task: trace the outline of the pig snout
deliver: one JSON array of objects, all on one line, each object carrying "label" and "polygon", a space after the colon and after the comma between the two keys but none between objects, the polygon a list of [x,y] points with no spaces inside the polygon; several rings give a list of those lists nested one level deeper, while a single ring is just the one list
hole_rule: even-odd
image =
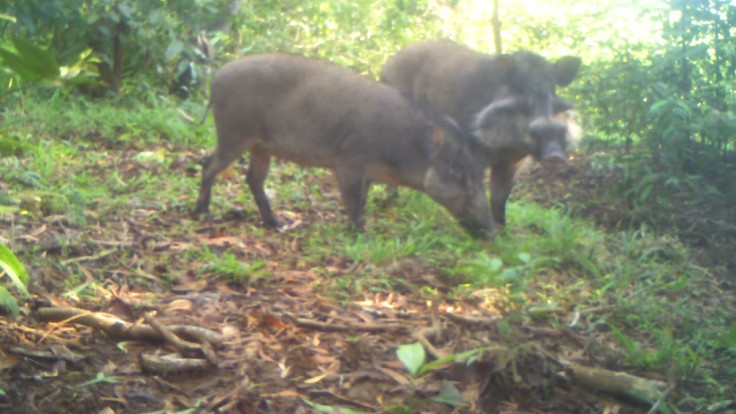
[{"label": "pig snout", "polygon": [[484,188],[480,179],[476,182],[467,186],[463,179],[453,179],[451,174],[443,174],[434,167],[427,172],[425,177],[424,186],[426,193],[443,206],[457,219],[459,223],[473,238],[490,238],[494,232],[494,226]]},{"label": "pig snout", "polygon": [[561,147],[557,142],[548,142],[542,149],[540,160],[539,160],[542,165],[546,167],[552,167],[565,166],[569,164],[565,156],[564,151]]},{"label": "pig snout", "polygon": [[474,195],[469,208],[470,211],[466,211],[459,220],[460,225],[473,237],[480,239],[491,239],[495,234],[495,230],[489,209],[485,192],[483,191]]},{"label": "pig snout", "polygon": [[567,160],[564,153],[564,145],[567,128],[566,124],[553,119],[538,119],[531,122],[529,126],[529,133],[537,149],[532,152],[535,158],[541,163],[546,166],[567,165]]}]

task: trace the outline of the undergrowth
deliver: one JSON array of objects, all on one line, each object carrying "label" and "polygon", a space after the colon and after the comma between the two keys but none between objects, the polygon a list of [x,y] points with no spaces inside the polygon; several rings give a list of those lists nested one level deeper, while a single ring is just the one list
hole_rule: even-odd
[{"label": "undergrowth", "polygon": [[[658,211],[654,220],[636,220],[637,226],[604,227],[588,218],[570,216],[571,206],[620,201],[629,217],[644,217],[648,208],[666,209],[666,192],[689,191],[702,186],[696,177],[673,177],[651,166],[651,175],[640,175],[629,160],[609,156],[604,150],[594,150],[590,156],[589,171],[623,178],[629,187],[613,186],[597,200],[579,199],[565,207],[550,208],[527,202],[511,202],[508,207],[508,224],[493,241],[476,241],[467,236],[446,211],[423,194],[401,188],[397,201],[386,200],[380,185],[370,193],[365,234],[348,233],[334,180],[328,172],[276,162],[266,183],[276,215],[294,224],[302,217],[312,217],[311,221],[282,234],[257,227],[258,212],[243,179],[244,166],[236,163],[235,174],[219,178],[213,190],[212,216],[223,217],[240,208],[245,218],[221,225],[222,236],[247,237],[267,244],[277,251],[288,244],[296,245],[296,257],[277,256],[295,268],[310,270],[322,277],[317,286],[321,292],[340,301],[356,300],[365,294],[401,291],[453,300],[478,299],[512,320],[583,330],[594,340],[618,350],[621,365],[637,370],[655,369],[674,372],[678,380],[707,390],[696,404],[735,397],[726,380],[736,374],[736,330],[732,301],[714,292],[714,283],[708,269],[695,265],[690,250],[675,237],[654,227],[668,212]],[[94,103],[52,97],[12,114],[28,121],[8,125],[25,146],[21,152],[0,158],[1,203],[21,217],[65,216],[77,230],[103,222],[106,215],[125,215],[142,208],[150,211],[152,224],[162,211],[182,216],[181,226],[159,230],[170,235],[191,232],[196,225],[187,219],[199,187],[198,166],[190,160],[185,167],[171,167],[186,154],[197,158],[215,147],[211,122],[202,127],[185,118],[174,101],[153,99],[148,104],[115,101]],[[237,247],[211,248],[193,245],[176,259],[200,276],[226,277],[232,283],[250,285],[272,276],[266,259],[239,251]],[[70,291],[93,296],[81,272],[70,272]],[[60,265],[55,257],[26,257],[36,268]],[[417,277],[405,280],[407,274],[419,275],[427,282],[417,287]],[[593,183],[603,189],[611,182]],[[138,273],[152,272],[142,265]],[[146,283],[161,283],[151,276]],[[180,276],[172,270],[169,280]]]}]

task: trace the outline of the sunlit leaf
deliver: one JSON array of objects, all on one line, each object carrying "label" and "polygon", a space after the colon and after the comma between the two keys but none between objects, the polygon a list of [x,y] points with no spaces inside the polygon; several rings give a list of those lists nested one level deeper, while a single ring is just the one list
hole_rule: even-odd
[{"label": "sunlit leaf", "polygon": [[20,37],[13,38],[13,43],[20,56],[26,61],[28,65],[40,79],[52,79],[59,76],[59,65],[54,58],[51,53],[35,45],[29,41]]},{"label": "sunlit leaf", "polygon": [[19,316],[19,307],[17,301],[13,295],[4,286],[0,286],[0,307],[7,309],[12,315],[14,320]]},{"label": "sunlit leaf", "polygon": [[426,357],[426,353],[422,344],[420,343],[401,345],[396,351],[398,359],[404,364],[408,371],[414,375],[419,371],[424,362]]},{"label": "sunlit leaf", "polygon": [[4,245],[0,244],[0,268],[5,271],[6,275],[10,278],[14,286],[26,297],[31,297],[26,287],[29,281],[28,273],[22,264],[11,250]]}]

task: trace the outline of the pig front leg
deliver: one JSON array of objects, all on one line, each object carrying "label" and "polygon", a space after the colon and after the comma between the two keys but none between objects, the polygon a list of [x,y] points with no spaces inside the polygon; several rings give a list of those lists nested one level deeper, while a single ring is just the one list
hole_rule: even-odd
[{"label": "pig front leg", "polygon": [[498,225],[505,225],[506,221],[505,216],[505,206],[513,186],[513,182],[516,169],[514,164],[505,164],[494,165],[491,167],[490,180],[491,202],[491,209],[494,222]]},{"label": "pig front leg", "polygon": [[349,221],[349,227],[351,230],[364,231],[364,214],[367,195],[370,184],[367,178],[361,173],[356,171],[356,166],[335,169],[335,174],[341,196]]},{"label": "pig front leg", "polygon": [[274,217],[266,194],[264,188],[264,183],[269,171],[271,155],[260,147],[256,147],[250,150],[249,161],[249,165],[246,180],[253,195],[261,216],[264,226],[271,228],[278,228],[282,226],[282,223]]}]

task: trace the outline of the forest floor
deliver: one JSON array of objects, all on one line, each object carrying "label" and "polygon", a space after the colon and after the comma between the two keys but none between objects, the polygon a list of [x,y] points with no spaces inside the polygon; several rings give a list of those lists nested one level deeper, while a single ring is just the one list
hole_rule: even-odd
[{"label": "forest floor", "polygon": [[[12,248],[26,264],[33,279],[34,302],[25,306],[18,322],[5,317],[0,322],[0,412],[17,413],[273,412],[278,413],[334,412],[457,413],[645,413],[650,410],[604,385],[595,386],[596,375],[622,371],[664,386],[662,402],[682,401],[687,397],[697,398],[701,388],[687,388],[667,367],[625,368],[621,348],[591,329],[575,329],[575,321],[610,309],[590,307],[581,313],[568,308],[541,310],[537,317],[499,323],[508,314],[492,298],[493,289],[466,295],[445,295],[453,288],[428,258],[417,256],[385,265],[381,271],[404,282],[389,289],[368,289],[341,297],[324,293],[338,288],[335,275],[359,275],[372,264],[327,254],[318,268],[303,258],[306,243],[331,244],[331,240],[309,241],[309,232],[296,231],[323,222],[344,222],[334,184],[329,174],[303,178],[330,202],[310,209],[279,209],[276,213],[288,223],[279,233],[258,228],[259,217],[238,207],[252,201],[240,185],[228,187],[231,210],[214,209],[211,221],[194,221],[190,216],[188,194],[168,205],[146,204],[131,196],[125,201],[126,215],[115,209],[88,208],[83,228],[64,214],[29,214],[3,218],[0,235],[13,242]],[[734,283],[736,235],[731,211],[710,211],[707,221],[684,200],[670,209],[681,227],[673,229],[688,243],[699,266],[712,275],[711,296],[702,300],[703,307],[722,306],[735,316]],[[619,180],[615,173],[605,176],[589,171],[590,159],[576,155],[569,170],[551,174],[533,165],[521,174],[514,199],[550,206],[563,202],[571,211],[613,232],[624,214],[614,206],[585,208],[606,179]],[[73,307],[111,314],[135,328],[154,320],[165,326],[182,325],[214,331],[215,338],[210,345],[194,344],[186,351],[172,341],[133,340],[124,329],[62,313],[55,323],[41,321],[40,308]],[[419,342],[436,363],[414,377],[397,356],[397,348]],[[140,167],[135,152],[124,152],[115,164],[102,158],[95,167],[100,175],[116,174],[123,181]],[[169,173],[195,178],[198,172],[191,167],[203,154],[181,152]],[[585,385],[573,366],[601,368]],[[241,279],[221,276],[228,265]],[[566,323],[552,324],[545,312]],[[248,257],[251,263],[244,268],[237,258]],[[230,263],[221,257],[237,250]],[[729,384],[723,372],[712,376]],[[220,268],[212,268],[213,257],[219,257]],[[211,256],[191,253],[206,248]],[[411,359],[417,348],[404,348]],[[423,287],[431,286],[436,294],[428,294]],[[0,189],[10,186],[0,178]],[[239,177],[245,167],[237,165]]]}]

